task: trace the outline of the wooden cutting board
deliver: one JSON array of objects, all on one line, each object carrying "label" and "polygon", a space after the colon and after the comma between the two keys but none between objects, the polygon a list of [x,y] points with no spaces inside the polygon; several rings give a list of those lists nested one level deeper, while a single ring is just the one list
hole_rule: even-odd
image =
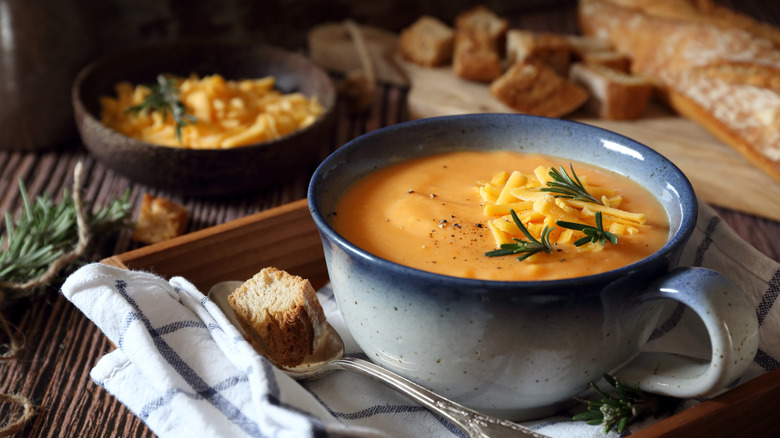
[{"label": "wooden cutting board", "polygon": [[[679,116],[660,104],[652,104],[641,119],[630,121],[615,121],[601,120],[583,111],[566,118],[611,130],[636,140],[656,150],[680,167],[693,184],[698,196],[711,204],[780,221],[780,184],[756,168],[730,147],[715,138],[699,125]],[[368,37],[366,42],[377,69],[377,78],[391,83],[408,85],[407,105],[411,119],[448,115],[491,112],[514,112],[491,96],[486,85],[464,80],[455,76],[450,67],[424,68],[401,60],[397,53],[397,36],[391,33],[366,27]],[[311,31],[317,38],[310,38],[310,53],[314,61],[331,70],[349,71],[360,65],[349,40],[323,38],[323,32],[337,32],[338,25],[331,24]]]}]

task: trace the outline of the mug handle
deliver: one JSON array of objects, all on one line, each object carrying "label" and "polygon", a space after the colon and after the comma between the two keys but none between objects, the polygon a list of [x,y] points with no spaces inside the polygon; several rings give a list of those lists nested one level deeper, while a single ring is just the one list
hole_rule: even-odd
[{"label": "mug handle", "polygon": [[698,314],[707,330],[711,344],[711,358],[708,362],[667,352],[643,352],[615,372],[615,376],[627,383],[638,384],[640,390],[680,398],[691,398],[705,396],[723,388],[745,372],[757,353],[759,342],[758,322],[755,310],[742,290],[730,280],[718,273],[709,269],[696,267],[680,267],[652,283],[640,293],[640,302],[670,299],[686,305]]}]

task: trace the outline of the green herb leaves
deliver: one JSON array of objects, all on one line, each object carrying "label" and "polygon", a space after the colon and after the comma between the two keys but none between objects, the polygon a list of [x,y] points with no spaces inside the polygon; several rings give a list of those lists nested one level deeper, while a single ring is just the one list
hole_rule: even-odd
[{"label": "green herb leaves", "polygon": [[570,163],[571,177],[561,165],[558,170],[552,168],[549,173],[553,180],[546,183],[548,187],[539,190],[545,192],[557,193],[554,196],[589,202],[601,205],[601,202],[590,194],[581,182],[575,172],[572,165]]},{"label": "green herb leaves", "polygon": [[[35,286],[29,290],[16,287],[12,288],[7,285],[16,286],[31,282],[42,277],[54,262],[71,253],[80,241],[79,230],[78,206],[67,190],[63,191],[61,203],[56,203],[45,193],[31,201],[28,196],[24,185],[20,179],[19,187],[24,206],[22,213],[14,222],[9,213],[5,214],[5,235],[0,237],[0,294],[5,292],[5,303],[33,294]],[[89,233],[96,236],[112,232],[131,225],[132,204],[129,199],[130,194],[129,189],[123,196],[114,200],[107,206],[94,213],[84,212],[84,223]]]},{"label": "green herb leaves", "polygon": [[[529,241],[512,238],[517,243],[508,243],[500,245],[500,249],[487,252],[484,255],[491,257],[518,254],[523,254],[516,260],[521,261],[537,253],[541,252],[552,253],[553,248],[549,240],[550,232],[554,229],[544,225],[541,235],[541,240],[535,239],[529,232],[512,209],[510,212],[514,222],[526,237],[528,237]],[[596,227],[584,224],[564,221],[556,221],[556,224],[564,228],[581,231],[586,235],[573,243],[578,247],[590,242],[599,243],[603,246],[608,241],[616,245],[618,242],[618,237],[614,234],[603,229],[602,212],[595,212]]]},{"label": "green herb leaves", "polygon": [[533,255],[540,252],[552,253],[552,246],[549,241],[549,233],[553,230],[545,226],[541,234],[541,241],[534,238],[518,218],[514,210],[509,210],[514,222],[523,233],[530,241],[525,241],[514,238],[516,243],[501,244],[500,249],[484,253],[486,256],[491,257],[518,254],[522,255],[516,259],[520,262]]},{"label": "green herb leaves", "polygon": [[661,396],[647,395],[638,388],[633,389],[625,386],[620,380],[605,373],[603,378],[615,389],[617,398],[613,397],[602,390],[591,381],[590,386],[601,395],[601,399],[592,401],[576,398],[580,401],[587,404],[587,411],[575,415],[571,418],[576,421],[584,421],[590,425],[602,425],[605,434],[614,429],[619,433],[623,433],[626,427],[651,415],[656,416],[665,412],[671,412],[679,402],[675,398]]},{"label": "green herb leaves", "polygon": [[588,243],[601,243],[602,247],[608,241],[616,245],[618,242],[618,237],[614,234],[604,230],[603,225],[602,212],[596,212],[595,217],[596,227],[584,224],[562,221],[556,221],[556,224],[564,228],[581,231],[586,235],[573,243],[578,247]]},{"label": "green herb leaves", "polygon": [[173,117],[176,139],[181,143],[181,131],[183,127],[196,122],[196,118],[186,112],[186,108],[179,98],[179,91],[175,84],[175,80],[166,78],[162,75],[158,75],[157,80],[157,84],[150,85],[151,93],[146,97],[142,103],[132,106],[126,111],[136,114],[142,111],[150,112],[155,111],[159,112],[165,120],[169,114]]}]

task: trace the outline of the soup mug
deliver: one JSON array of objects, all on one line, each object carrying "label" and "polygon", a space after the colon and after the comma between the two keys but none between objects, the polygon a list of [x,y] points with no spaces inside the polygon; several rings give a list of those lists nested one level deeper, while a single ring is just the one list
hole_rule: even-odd
[{"label": "soup mug", "polygon": [[[680,397],[699,397],[722,388],[742,374],[755,356],[758,345],[758,326],[755,312],[742,291],[724,276],[711,270],[678,266],[680,255],[696,224],[697,200],[689,181],[674,164],[648,147],[623,136],[586,124],[517,114],[480,114],[423,119],[383,128],[357,138],[331,154],[317,169],[308,188],[309,207],[322,239],[329,276],[343,318],[359,346],[372,361],[468,407],[500,417],[521,420],[550,415],[608,372],[646,391]],[[414,157],[463,149],[490,150],[500,149],[540,154],[597,165],[639,182],[658,198],[669,218],[669,240],[659,251],[633,264],[595,275],[550,281],[487,281],[436,274],[393,263],[362,250],[339,235],[331,223],[337,200],[352,183],[378,168]],[[701,342],[710,344],[711,359],[703,361],[667,352],[641,352],[666,307],[682,303],[698,314],[705,327]]]}]

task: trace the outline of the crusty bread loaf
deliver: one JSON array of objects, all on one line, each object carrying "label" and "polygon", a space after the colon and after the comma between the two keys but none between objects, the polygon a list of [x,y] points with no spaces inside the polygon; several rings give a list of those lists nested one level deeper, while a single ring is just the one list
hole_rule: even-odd
[{"label": "crusty bread loaf", "polygon": [[244,331],[249,342],[260,352],[277,365],[287,367],[293,367],[301,364],[307,355],[312,355],[326,335],[328,330],[324,313],[314,290],[309,281],[275,268],[269,267],[262,270],[244,283],[228,297],[228,302]]},{"label": "crusty bread loaf", "polygon": [[585,103],[588,98],[588,92],[581,87],[570,82],[565,78],[559,75],[550,67],[539,61],[529,61],[527,62],[517,62],[508,68],[503,75],[491,83],[489,89],[492,95],[511,108],[523,113],[551,117],[560,117],[573,111]]},{"label": "crusty bread loaf", "polygon": [[572,48],[569,40],[563,35],[546,32],[536,32],[528,30],[511,29],[507,32],[506,41],[506,54],[507,60],[510,65],[517,62],[532,61],[541,61],[554,69],[559,75],[566,76],[570,65]]},{"label": "crusty bread loaf", "polygon": [[132,237],[137,241],[151,244],[161,242],[180,235],[185,232],[189,218],[189,212],[187,208],[168,199],[160,197],[156,197],[150,194],[146,193],[143,197],[138,216],[135,225]]},{"label": "crusty bread loaf", "polygon": [[699,123],[720,139],[734,148],[766,173],[780,182],[780,92],[777,85],[780,74],[780,30],[721,7],[708,0],[579,0],[579,22],[584,34],[609,39],[616,49],[632,58],[632,70],[650,80],[671,105],[681,114]]},{"label": "crusty bread loaf", "polygon": [[399,51],[404,58],[419,65],[426,67],[433,67],[445,65],[451,63],[454,41],[454,30],[443,22],[431,16],[423,15],[408,27],[402,30],[399,40]]},{"label": "crusty bread loaf", "polygon": [[597,64],[574,63],[570,70],[570,80],[574,83],[582,86],[589,91],[590,97],[586,105],[589,109],[601,118],[612,120],[627,120],[639,118],[645,112],[652,93],[652,86],[648,81],[640,77],[631,75]]}]

